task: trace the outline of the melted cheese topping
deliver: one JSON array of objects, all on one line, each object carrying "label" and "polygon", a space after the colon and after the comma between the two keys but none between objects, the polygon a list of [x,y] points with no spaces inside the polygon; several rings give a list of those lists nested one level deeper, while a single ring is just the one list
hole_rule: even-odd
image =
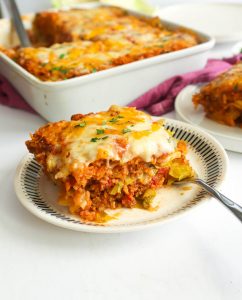
[{"label": "melted cheese topping", "polygon": [[153,156],[159,156],[166,153],[172,153],[175,149],[175,142],[171,137],[168,131],[165,130],[161,121],[153,122],[150,116],[133,108],[125,108],[116,106],[112,106],[107,112],[103,112],[87,115],[77,121],[70,121],[61,134],[62,145],[63,151],[58,155],[49,155],[47,164],[50,169],[55,166],[59,166],[62,172],[55,177],[62,176],[69,170],[63,170],[62,167],[71,165],[73,169],[79,169],[83,164],[87,165],[99,159],[116,160],[124,163],[129,161],[136,157],[140,157],[147,162],[151,161]]},{"label": "melted cheese topping", "polygon": [[[105,70],[116,66],[129,63],[134,61],[193,46],[197,44],[197,39],[194,34],[181,30],[174,31],[164,27],[161,23],[159,19],[155,18],[149,20],[128,14],[125,10],[113,7],[103,7],[86,10],[73,10],[54,12],[43,12],[36,15],[34,23],[37,31],[32,33],[37,40],[37,47],[25,48],[17,50],[15,61],[41,80],[57,81],[84,75],[99,71]],[[47,45],[52,47],[39,47],[41,45]]]}]

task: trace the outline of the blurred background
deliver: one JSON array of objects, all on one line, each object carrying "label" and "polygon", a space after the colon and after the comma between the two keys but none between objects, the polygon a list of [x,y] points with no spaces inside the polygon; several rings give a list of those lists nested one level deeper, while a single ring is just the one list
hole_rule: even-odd
[{"label": "blurred background", "polygon": [[[158,15],[163,19],[201,31],[215,37],[216,41],[216,45],[210,55],[213,58],[229,56],[233,54],[238,53],[238,49],[241,49],[242,45],[242,32],[241,11],[241,7],[231,6],[231,4],[242,4],[242,0],[202,0],[151,0],[100,0],[100,2],[115,5],[124,6],[122,7],[153,15]],[[16,0],[17,3],[22,14],[44,10],[53,7],[59,8],[65,6],[86,2],[97,1],[93,0],[31,0]],[[8,16],[4,2],[9,1],[10,0],[0,0],[0,16],[6,17]],[[184,8],[176,8],[172,5],[186,4],[199,5],[199,7],[191,8],[193,9],[187,12],[187,6]],[[205,7],[207,3],[224,3],[229,5],[224,8],[222,6],[211,9],[211,6]]]},{"label": "blurred background", "polygon": [[[16,0],[19,6],[22,13],[41,10],[45,9],[51,6],[51,1],[55,2],[55,0],[38,0],[40,1],[32,0]],[[144,1],[154,6],[158,6],[169,5],[179,3],[189,3],[187,2],[194,3],[217,2],[222,3],[220,2],[235,3],[242,3],[242,0],[232,0],[234,1],[226,0],[222,1],[220,0],[206,1],[208,0],[203,1],[199,0],[188,1],[184,0],[148,0]],[[120,3],[124,3],[124,2],[132,4],[136,2],[139,2],[139,0],[119,0]],[[6,12],[3,6],[3,11],[6,16]],[[59,0],[59,2],[65,2],[65,0]],[[7,1],[9,0],[0,0],[0,2]],[[118,0],[114,1],[118,3]],[[79,1],[82,2],[86,2],[84,1]],[[74,0],[69,0],[72,1]]]}]

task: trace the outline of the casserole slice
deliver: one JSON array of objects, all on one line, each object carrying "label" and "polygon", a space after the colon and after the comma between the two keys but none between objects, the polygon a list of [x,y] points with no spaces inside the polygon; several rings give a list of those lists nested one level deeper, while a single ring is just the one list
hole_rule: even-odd
[{"label": "casserole slice", "polygon": [[227,71],[223,73],[206,85],[201,88],[200,92],[193,96],[193,102],[195,106],[202,105],[207,117],[217,122],[230,126],[237,126],[242,127],[242,63],[238,63]]},{"label": "casserole slice", "polygon": [[62,192],[59,199],[59,203],[68,206],[71,213],[76,214],[87,221],[104,222],[106,217],[105,209],[128,208],[140,207],[151,210],[156,208],[155,199],[157,189],[171,183],[175,180],[179,180],[195,175],[186,157],[186,144],[181,141],[177,143],[170,132],[165,129],[162,121],[153,121],[150,116],[134,108],[111,106],[109,110],[95,114],[91,113],[86,115],[79,114],[72,116],[72,121],[62,121],[54,123],[50,123],[36,131],[26,143],[28,150],[32,153],[47,175],[62,187]]}]

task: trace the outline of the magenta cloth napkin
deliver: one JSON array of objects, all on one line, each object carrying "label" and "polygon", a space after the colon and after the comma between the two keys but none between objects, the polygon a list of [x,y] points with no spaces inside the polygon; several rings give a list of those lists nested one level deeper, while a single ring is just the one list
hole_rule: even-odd
[{"label": "magenta cloth napkin", "polygon": [[183,88],[190,84],[194,84],[198,83],[209,82],[221,73],[227,70],[234,64],[242,60],[242,53],[233,57],[225,59],[209,59],[206,65],[203,69],[197,71],[175,76],[161,83],[130,103],[129,106],[133,106],[139,109],[145,110],[152,115],[158,116],[171,111],[174,107],[174,102],[177,95]]},{"label": "magenta cloth napkin", "polygon": [[36,113],[29,105],[29,104],[25,102],[25,101],[13,87],[4,77],[0,75],[0,104],[2,104],[10,107],[24,110],[32,113]]},{"label": "magenta cloth napkin", "polygon": [[[242,54],[226,59],[221,60],[215,59],[210,59],[202,70],[197,71],[188,73],[181,75],[175,76],[161,83],[147,92],[137,99],[131,102],[128,106],[134,106],[140,109],[146,110],[153,115],[161,115],[170,111],[173,109],[173,106],[176,95],[187,85],[192,84],[203,82],[207,82],[211,80],[221,73],[225,71],[230,68],[234,64],[242,59]],[[25,101],[12,86],[4,77],[0,75],[0,104],[15,108],[24,110],[32,113],[36,113]]]}]

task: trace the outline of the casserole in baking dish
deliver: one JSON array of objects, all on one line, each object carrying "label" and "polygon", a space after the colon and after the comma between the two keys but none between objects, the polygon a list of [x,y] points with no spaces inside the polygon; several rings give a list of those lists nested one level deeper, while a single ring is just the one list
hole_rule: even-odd
[{"label": "casserole in baking dish", "polygon": [[[125,31],[120,27],[112,37],[107,38],[106,34],[99,34],[90,39],[90,32],[85,32],[84,36],[89,35],[89,40],[77,40],[73,35],[70,39],[77,43],[73,49],[73,44],[55,45],[51,48],[33,49],[19,49],[15,58],[25,69],[21,67],[4,54],[0,54],[0,72],[4,74],[31,106],[45,118],[51,121],[65,118],[79,111],[83,113],[105,109],[113,103],[125,105],[149,89],[170,76],[201,68],[205,63],[208,51],[213,47],[214,39],[199,33],[191,34],[189,30],[181,30],[178,26],[164,22],[165,32],[151,22],[157,23],[157,19],[153,21],[143,17],[135,18],[130,13],[123,18],[139,21],[146,25],[130,30],[137,39],[127,38]],[[65,59],[73,64],[72,51],[81,53],[86,52],[78,63],[76,68],[64,68],[59,63],[65,63]],[[39,51],[41,52],[40,57],[50,56],[55,57],[50,62],[34,63]],[[144,35],[149,42],[142,41],[142,36],[139,32],[140,28],[144,31],[147,25],[152,34]],[[45,43],[58,35],[54,34],[51,38],[41,36],[42,41],[35,41]],[[62,46],[70,49],[70,57],[63,51]],[[156,38],[156,34],[165,34],[164,40]],[[34,33],[41,27],[34,22]],[[0,39],[0,43],[4,45],[3,36],[7,37],[6,31]],[[93,58],[98,50],[101,58]],[[116,51],[110,51],[110,44],[113,48],[115,43]],[[36,76],[42,79],[48,77],[46,82],[39,80]],[[134,51],[135,55],[130,55],[128,51]],[[71,77],[75,77],[68,80],[59,80]],[[171,31],[175,34],[167,34]],[[83,74],[89,75],[77,77]],[[1,22],[8,22],[6,19]],[[95,72],[102,69],[102,72]],[[34,77],[30,72],[36,75]]]},{"label": "casserole in baking dish", "polygon": [[103,6],[90,9],[73,9],[61,11],[48,11],[37,13],[33,20],[33,27],[30,33],[34,47],[19,49],[15,50],[15,55],[10,51],[10,57],[32,74],[44,81],[54,81],[63,80],[88,74],[104,70],[135,61],[154,56],[191,47],[200,43],[199,38],[195,33],[181,28],[177,28],[172,30],[163,25],[158,18],[148,18],[135,16],[120,8]]}]

